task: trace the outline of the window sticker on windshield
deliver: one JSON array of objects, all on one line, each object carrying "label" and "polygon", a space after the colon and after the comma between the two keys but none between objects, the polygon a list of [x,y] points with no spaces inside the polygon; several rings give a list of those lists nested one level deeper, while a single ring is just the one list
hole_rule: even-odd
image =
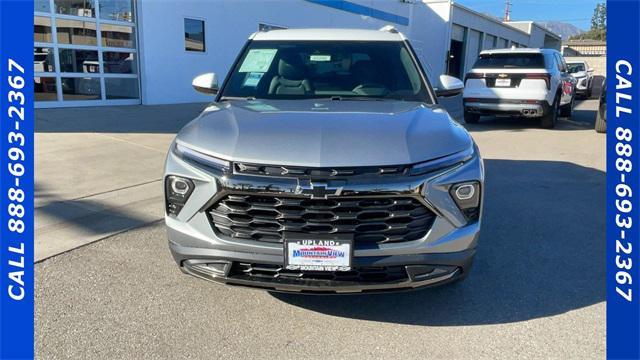
[{"label": "window sticker on windshield", "polygon": [[324,62],[331,61],[331,55],[310,55],[310,61],[313,62]]},{"label": "window sticker on windshield", "polygon": [[251,49],[248,53],[243,62],[239,70],[240,73],[255,72],[263,73],[267,72],[277,52],[277,49]]},{"label": "window sticker on windshield", "polygon": [[264,74],[265,73],[257,72],[252,72],[248,74],[247,73],[243,86],[253,87],[257,87],[258,84]]}]

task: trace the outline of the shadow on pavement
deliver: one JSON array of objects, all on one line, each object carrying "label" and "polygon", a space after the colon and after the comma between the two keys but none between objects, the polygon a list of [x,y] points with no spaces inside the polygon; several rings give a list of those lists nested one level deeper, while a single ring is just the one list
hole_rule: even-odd
[{"label": "shadow on pavement", "polygon": [[35,123],[35,133],[177,133],[183,126],[196,117],[206,107],[207,103],[191,103],[189,104],[155,105],[151,106],[111,106],[70,108],[40,109],[36,110]]},{"label": "shadow on pavement", "polygon": [[[44,204],[35,208],[37,216],[45,218],[46,223],[57,225],[61,224],[65,227],[79,228],[83,234],[93,235],[98,234],[108,234],[143,225],[156,219],[136,213],[132,203],[118,206],[104,200],[102,201],[88,197],[73,199],[60,199],[46,191],[46,186],[37,181],[34,184],[36,195]],[[42,218],[36,220],[37,225]]]},{"label": "shadow on pavement", "polygon": [[565,162],[537,161],[485,160],[487,178],[483,228],[474,267],[467,281],[446,286],[405,293],[373,295],[309,296],[272,293],[274,297],[295,306],[330,315],[358,319],[404,324],[434,326],[473,325],[517,322],[560,314],[592,305],[605,301],[605,172]]}]

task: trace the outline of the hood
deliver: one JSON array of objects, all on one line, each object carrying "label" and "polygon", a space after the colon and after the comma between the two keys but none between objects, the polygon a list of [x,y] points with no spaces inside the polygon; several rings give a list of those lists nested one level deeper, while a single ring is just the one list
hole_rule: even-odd
[{"label": "hood", "polygon": [[573,77],[578,78],[586,77],[587,76],[587,72],[585,71],[579,71],[581,72],[576,72],[571,74]]},{"label": "hood", "polygon": [[321,167],[399,165],[416,163],[437,158],[468,149],[472,144],[472,140],[466,130],[451,119],[447,112],[436,106],[431,107],[420,103],[397,101],[338,101],[312,99],[308,100],[235,100],[212,104],[197,118],[184,127],[177,136],[176,142],[212,156],[228,160],[262,164],[296,166]]}]

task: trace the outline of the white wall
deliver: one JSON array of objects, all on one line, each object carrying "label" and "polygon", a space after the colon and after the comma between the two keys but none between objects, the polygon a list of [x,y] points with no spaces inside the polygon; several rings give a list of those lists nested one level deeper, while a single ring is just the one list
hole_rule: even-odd
[{"label": "white wall", "polygon": [[496,37],[492,35],[486,34],[485,33],[484,41],[483,50],[492,49],[496,47],[497,45]]},{"label": "white wall", "polygon": [[[258,30],[258,22],[289,27],[332,27],[377,29],[389,23],[380,20],[311,3],[306,1],[246,0],[138,0],[139,20],[138,24],[141,61],[142,104],[154,104],[208,101],[211,97],[195,93],[190,84],[192,78],[200,73],[215,72],[223,79],[250,34]],[[184,50],[184,17],[200,19],[205,20],[205,31],[206,53],[188,52]],[[351,0],[362,5],[371,7],[409,18],[412,5],[397,1]],[[392,24],[405,34],[409,28],[396,24]]]},{"label": "white wall", "polygon": [[451,9],[448,1],[437,1],[426,5],[418,3],[412,7],[413,13],[411,19],[410,31],[406,34],[420,59],[425,71],[429,76],[432,83],[435,86],[440,75],[446,73],[446,56],[450,46],[451,32],[451,25],[450,21]]},{"label": "white wall", "polygon": [[528,43],[522,43],[529,47],[534,48],[552,48],[560,51],[561,39],[552,34],[546,29],[540,26],[533,22],[529,21],[522,21],[520,22],[508,22],[509,25],[530,33],[530,38]]},{"label": "white wall", "polygon": [[480,46],[481,37],[481,33],[475,30],[469,29],[467,33],[467,42],[466,51],[464,55],[465,57],[463,75],[470,71],[472,67],[475,63],[478,58],[479,52],[481,51]]},{"label": "white wall", "polygon": [[459,25],[502,38],[522,44],[528,44],[529,40],[529,36],[528,33],[499,22],[486,16],[465,8],[458,5],[453,5],[452,22]]}]

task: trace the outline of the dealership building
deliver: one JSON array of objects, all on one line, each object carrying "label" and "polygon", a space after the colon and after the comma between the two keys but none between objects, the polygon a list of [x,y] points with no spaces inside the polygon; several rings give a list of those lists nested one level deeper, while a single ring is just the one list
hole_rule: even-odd
[{"label": "dealership building", "polygon": [[436,83],[440,73],[463,77],[484,49],[516,47],[561,48],[561,37],[530,21],[508,22],[477,12],[448,0],[234,0],[198,0],[180,1],[158,0],[35,0],[34,27],[34,87],[37,108],[55,107],[139,104],[165,104],[205,101],[211,99],[191,89],[191,79],[200,73],[214,72],[223,78],[251,33],[282,28],[309,28],[317,27],[378,29],[390,24],[408,36],[432,82]]}]

